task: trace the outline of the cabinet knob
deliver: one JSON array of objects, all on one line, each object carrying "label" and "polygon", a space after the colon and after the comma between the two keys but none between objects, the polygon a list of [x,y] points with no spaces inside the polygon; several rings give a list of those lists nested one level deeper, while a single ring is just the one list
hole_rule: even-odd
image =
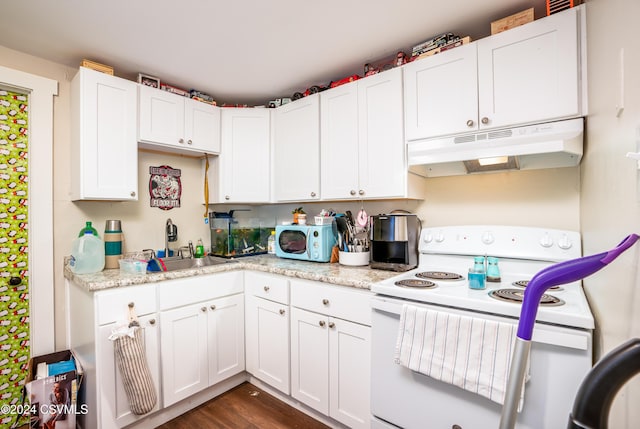
[{"label": "cabinet knob", "polygon": [[320,320],[319,322],[319,326],[323,327],[325,326],[325,322],[324,320]]},{"label": "cabinet knob", "polygon": [[230,200],[230,196],[229,195],[225,195],[224,199],[225,197],[225,200]]},{"label": "cabinet knob", "polygon": [[284,315],[285,314],[285,310],[284,309],[280,309],[279,311],[280,315]]},{"label": "cabinet knob", "polygon": [[335,328],[335,324],[334,322],[330,322],[328,326],[330,327],[328,328]]},{"label": "cabinet knob", "polygon": [[177,141],[181,144],[184,144],[184,140],[185,139],[181,138]]},{"label": "cabinet knob", "polygon": [[354,196],[356,195],[356,191],[355,190],[351,190],[350,193],[350,195]]},{"label": "cabinet knob", "polygon": [[264,286],[263,288],[265,292],[268,292],[270,289],[270,287],[268,286]]},{"label": "cabinet knob", "polygon": [[190,138],[187,142],[188,145],[192,145],[192,141]]},{"label": "cabinet knob", "polygon": [[323,299],[322,302],[324,306],[325,304],[325,306],[329,304],[329,300],[327,299]]},{"label": "cabinet knob", "polygon": [[452,429],[461,429],[463,428],[459,425],[456,424],[452,425]]},{"label": "cabinet knob", "polygon": [[359,195],[361,195],[361,196],[365,194],[365,191],[363,190],[359,190]]},{"label": "cabinet knob", "polygon": [[136,196],[136,192],[135,191],[131,191],[130,194],[131,197],[135,197]]},{"label": "cabinet knob", "polygon": [[474,123],[474,121],[470,119],[468,121],[467,119],[466,125],[469,127],[473,127]]},{"label": "cabinet knob", "polygon": [[310,195],[312,197],[316,197],[316,193],[315,192],[311,192]]},{"label": "cabinet knob", "polygon": [[481,120],[482,124],[486,125],[487,124],[489,123],[489,118],[485,117],[484,116]]},{"label": "cabinet knob", "polygon": [[151,325],[155,325],[156,321],[155,319],[151,319],[150,321],[149,319],[149,324]]},{"label": "cabinet knob", "polygon": [[207,310],[207,308],[203,306],[202,308],[201,306],[201,311],[204,312],[208,311]]},{"label": "cabinet knob", "polygon": [[211,305],[210,308],[211,310],[215,310],[216,309],[216,305]]}]

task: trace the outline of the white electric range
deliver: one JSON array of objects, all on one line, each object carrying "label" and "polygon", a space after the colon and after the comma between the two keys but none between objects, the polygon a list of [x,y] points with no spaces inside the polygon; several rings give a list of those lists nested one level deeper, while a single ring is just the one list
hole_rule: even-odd
[{"label": "white electric range", "polygon": [[[498,427],[502,406],[483,397],[412,371],[395,363],[394,358],[400,315],[404,304],[474,317],[517,324],[526,283],[540,270],[556,263],[581,257],[581,237],[577,232],[525,227],[476,225],[426,228],[420,234],[418,267],[371,286],[371,290],[377,294],[372,301],[372,427],[401,427],[406,429],[432,427]],[[517,427],[531,429],[561,427],[565,425],[580,383],[592,365],[592,335],[594,320],[580,281],[550,289],[545,293],[538,308],[530,358],[531,378],[525,386],[524,409],[518,416]],[[484,290],[470,290],[467,275],[474,261],[474,256],[491,256],[499,259],[500,282],[487,282]],[[498,298],[493,295],[505,295],[508,299]]]}]

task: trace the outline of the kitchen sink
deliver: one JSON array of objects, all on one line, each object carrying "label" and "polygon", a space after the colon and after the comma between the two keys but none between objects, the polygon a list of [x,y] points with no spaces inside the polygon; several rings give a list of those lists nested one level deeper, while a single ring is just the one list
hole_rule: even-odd
[{"label": "kitchen sink", "polygon": [[214,256],[206,256],[201,258],[177,258],[173,257],[167,258],[161,258],[167,271],[172,271],[216,265],[236,262],[237,261]]}]

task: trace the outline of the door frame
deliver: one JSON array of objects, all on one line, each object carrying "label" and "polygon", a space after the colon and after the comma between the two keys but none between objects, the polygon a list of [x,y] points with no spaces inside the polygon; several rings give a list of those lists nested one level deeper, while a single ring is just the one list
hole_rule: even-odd
[{"label": "door frame", "polygon": [[53,352],[55,348],[54,286],[53,227],[53,168],[52,164],[53,154],[53,96],[58,95],[58,82],[54,80],[0,66],[0,86],[13,91],[23,93],[29,97],[29,207],[28,212],[29,234],[29,298],[30,356],[35,356]]}]

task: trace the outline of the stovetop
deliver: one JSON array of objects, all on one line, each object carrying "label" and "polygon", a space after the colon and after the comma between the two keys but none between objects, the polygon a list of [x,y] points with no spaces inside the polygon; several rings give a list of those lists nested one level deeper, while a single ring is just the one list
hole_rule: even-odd
[{"label": "stovetop", "polygon": [[[502,289],[525,290],[521,286],[515,286],[514,282],[530,280],[538,271],[557,262],[581,257],[580,235],[574,232],[524,227],[490,226],[461,226],[424,229],[421,233],[419,263],[417,268],[373,285],[371,289],[374,293],[415,301],[517,318],[520,314],[521,303],[498,300],[490,295],[492,291]],[[594,329],[594,321],[580,281],[547,290],[545,299],[554,303],[539,306],[536,319],[541,322],[586,329]],[[482,290],[469,289],[467,274],[473,263],[473,256],[491,256],[499,256],[500,282],[486,282],[486,288]],[[439,273],[452,273],[460,275],[461,279],[454,280],[425,278],[416,275],[427,271],[435,271]],[[394,284],[400,280],[427,280],[432,283],[427,287],[401,286]]]}]

